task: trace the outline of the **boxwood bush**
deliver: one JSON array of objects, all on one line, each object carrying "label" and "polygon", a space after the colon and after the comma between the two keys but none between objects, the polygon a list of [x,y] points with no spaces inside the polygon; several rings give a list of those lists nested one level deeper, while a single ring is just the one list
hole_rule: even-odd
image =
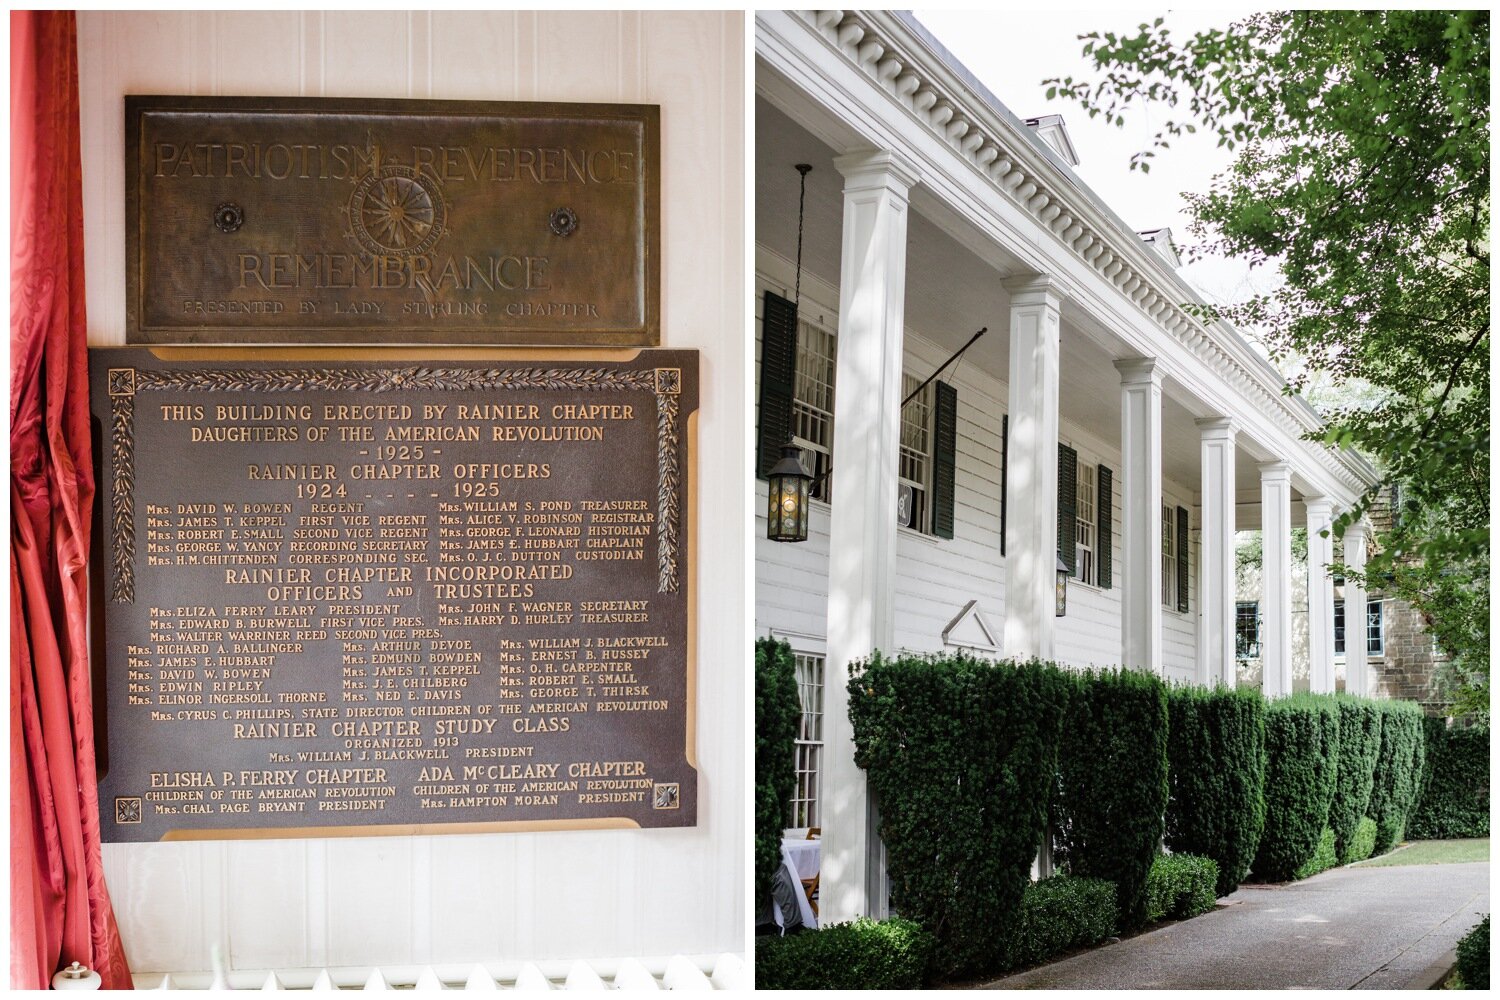
[{"label": "boxwood bush", "polygon": [[1059,756],[1054,835],[1057,860],[1070,875],[1105,879],[1116,884],[1121,928],[1129,931],[1147,920],[1146,881],[1162,840],[1168,793],[1167,741],[1168,715],[1166,687],[1157,676],[1134,670],[1088,672],[1078,676],[1077,690],[1067,714]]},{"label": "boxwood bush", "polygon": [[1190,918],[1213,909],[1217,897],[1218,867],[1214,859],[1184,854],[1159,855],[1154,861],[1147,880],[1148,920]]},{"label": "boxwood bush", "polygon": [[1039,964],[1064,951],[1097,944],[1113,934],[1117,919],[1116,893],[1114,884],[1104,880],[1057,875],[1029,885],[1023,895],[1020,933],[1006,962],[1010,968]]},{"label": "boxwood bush", "polygon": [[1064,712],[1075,684],[1072,677],[1044,662],[991,663],[961,655],[876,657],[852,670],[848,689],[858,765],[866,770],[871,790],[878,799],[894,908],[935,935],[934,972],[945,977],[996,970],[1004,965],[1010,941],[1018,935],[1023,896],[1046,825],[1048,794],[1058,761],[1058,744]]},{"label": "boxwood bush", "polygon": [[880,922],[863,918],[852,922],[830,925],[819,930],[786,935],[757,937],[755,944],[755,976],[757,989],[920,989],[923,985],[932,947],[932,937],[913,921],[898,918]]},{"label": "boxwood bush", "polygon": [[1338,865],[1339,860],[1337,855],[1335,833],[1330,827],[1324,827],[1315,852],[1292,876],[1296,879],[1304,879]]},{"label": "boxwood bush", "polygon": [[1448,729],[1445,719],[1427,718],[1424,722],[1427,779],[1417,808],[1408,825],[1407,834],[1415,839],[1442,839],[1484,837],[1490,833],[1489,814],[1489,731],[1487,727]]},{"label": "boxwood bush", "polygon": [[1349,862],[1349,851],[1361,820],[1366,815],[1373,786],[1375,766],[1380,747],[1381,710],[1378,703],[1369,699],[1347,696],[1336,699],[1339,715],[1338,758],[1335,790],[1327,823],[1334,837],[1336,863],[1343,864]]},{"label": "boxwood bush", "polygon": [[1377,828],[1375,822],[1367,817],[1362,817],[1352,838],[1346,855],[1338,860],[1343,864],[1349,864],[1367,859],[1373,854]]},{"label": "boxwood bush", "polygon": [[758,639],[755,644],[755,888],[758,913],[770,898],[771,880],[780,861],[780,842],[787,815],[787,806],[796,784],[795,743],[801,712],[796,680],[794,655],[788,644],[770,639]]},{"label": "boxwood bush", "polygon": [[1489,916],[1487,916],[1460,939],[1456,947],[1457,959],[1457,968],[1465,988],[1488,990],[1489,986],[1490,947],[1489,942]]},{"label": "boxwood bush", "polygon": [[1166,811],[1165,844],[1172,852],[1205,856],[1217,862],[1217,897],[1233,892],[1251,868],[1264,823],[1265,739],[1266,702],[1258,690],[1177,686],[1169,691],[1168,767],[1170,795]]},{"label": "boxwood bush", "polygon": [[1417,704],[1409,702],[1384,701],[1379,703],[1382,715],[1380,752],[1377,761],[1370,804],[1367,813],[1377,824],[1374,853],[1378,855],[1388,851],[1403,839],[1408,818],[1415,804],[1425,759],[1422,712]]},{"label": "boxwood bush", "polygon": [[1266,812],[1265,824],[1252,869],[1257,878],[1269,881],[1287,881],[1314,856],[1326,825],[1335,787],[1338,732],[1338,713],[1333,697],[1301,694],[1277,699],[1269,703],[1266,720],[1267,770],[1265,784]]}]

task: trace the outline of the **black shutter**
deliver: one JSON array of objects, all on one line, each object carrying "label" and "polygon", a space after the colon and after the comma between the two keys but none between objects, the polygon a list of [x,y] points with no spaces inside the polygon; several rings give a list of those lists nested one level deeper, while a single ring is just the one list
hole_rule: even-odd
[{"label": "black shutter", "polygon": [[1104,589],[1112,589],[1112,470],[1101,465],[1097,469],[1097,486],[1096,507],[1097,515],[1096,558],[1098,585]]},{"label": "black shutter", "polygon": [[1188,545],[1189,523],[1189,514],[1186,508],[1178,506],[1176,510],[1176,532],[1177,549],[1176,553],[1177,575],[1177,611],[1186,613],[1189,609],[1189,581],[1188,576],[1189,558]]},{"label": "black shutter", "polygon": [[946,540],[954,537],[957,401],[957,389],[939,380],[935,385],[933,481],[933,534]]},{"label": "black shutter", "polygon": [[1058,448],[1058,501],[1057,508],[1058,524],[1057,528],[1058,552],[1070,575],[1076,575],[1076,495],[1077,457],[1074,449],[1059,443]]},{"label": "black shutter", "polygon": [[796,362],[797,305],[767,289],[764,299],[760,381],[759,394],[757,472],[758,478],[765,479],[781,457],[781,449],[791,437],[792,411]]},{"label": "black shutter", "polygon": [[1008,460],[1008,413],[1002,416],[1001,492],[1000,519],[1000,553],[1003,557],[1006,552],[1006,524],[1008,499],[1007,492]]}]

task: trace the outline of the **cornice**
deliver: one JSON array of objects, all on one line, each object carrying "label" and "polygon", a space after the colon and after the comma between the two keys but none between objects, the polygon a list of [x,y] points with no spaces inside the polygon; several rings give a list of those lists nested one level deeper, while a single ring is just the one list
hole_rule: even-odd
[{"label": "cornice", "polygon": [[[825,10],[788,12],[952,149],[999,192],[1140,312],[1179,348],[1210,368],[1295,438],[1324,427],[1322,419],[1304,399],[1285,395],[1285,379],[1226,322],[1204,323],[1182,306],[1202,301],[1135,233],[1085,190],[1078,179],[1016,118],[952,66],[926,33],[904,16],[894,12]],[[1324,467],[1343,486],[1359,495],[1374,481],[1374,472],[1359,456],[1307,441],[1334,461]]]}]

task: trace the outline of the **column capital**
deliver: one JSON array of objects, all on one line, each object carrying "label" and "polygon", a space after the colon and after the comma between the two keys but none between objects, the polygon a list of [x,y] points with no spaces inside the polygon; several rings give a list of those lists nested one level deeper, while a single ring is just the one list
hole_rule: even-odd
[{"label": "column capital", "polygon": [[1284,483],[1290,486],[1291,474],[1291,464],[1283,460],[1271,461],[1258,466],[1261,477],[1262,483]]},{"label": "column capital", "polygon": [[917,167],[898,154],[887,150],[863,150],[849,153],[835,158],[832,163],[845,179],[844,193],[884,188],[904,198],[911,187],[922,179]]},{"label": "column capital", "polygon": [[1149,383],[1153,385],[1160,386],[1163,377],[1155,357],[1139,357],[1136,358],[1115,359],[1113,363],[1120,374],[1122,385],[1141,385]]},{"label": "column capital", "polygon": [[1343,536],[1347,547],[1351,538],[1363,542],[1368,536],[1370,532],[1370,524],[1362,518],[1346,526]]},{"label": "column capital", "polygon": [[1043,305],[1056,309],[1060,308],[1061,298],[1061,287],[1052,276],[1044,274],[1031,274],[1014,276],[1003,280],[1001,284],[1009,293],[1012,307]]},{"label": "column capital", "polygon": [[1196,419],[1195,424],[1199,428],[1201,436],[1204,440],[1223,439],[1232,440],[1237,436],[1238,428],[1231,418],[1224,416],[1211,416]]},{"label": "column capital", "polygon": [[1323,496],[1304,496],[1303,503],[1310,520],[1313,516],[1330,517],[1334,506],[1330,498]]}]

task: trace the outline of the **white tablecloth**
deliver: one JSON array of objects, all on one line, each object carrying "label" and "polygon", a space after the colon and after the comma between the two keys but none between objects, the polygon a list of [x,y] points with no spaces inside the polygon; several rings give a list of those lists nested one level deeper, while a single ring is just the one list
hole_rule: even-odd
[{"label": "white tablecloth", "polygon": [[820,868],[821,840],[783,838],[782,843],[783,857],[789,861],[800,879],[808,879],[817,874]]},{"label": "white tablecloth", "polygon": [[[781,848],[782,866],[796,892],[796,900],[803,925],[808,929],[816,929],[819,925],[806,894],[802,889],[801,879],[813,877],[819,870],[821,841],[783,838]],[[775,922],[779,927],[783,922],[780,907],[774,907],[773,912]]]}]

